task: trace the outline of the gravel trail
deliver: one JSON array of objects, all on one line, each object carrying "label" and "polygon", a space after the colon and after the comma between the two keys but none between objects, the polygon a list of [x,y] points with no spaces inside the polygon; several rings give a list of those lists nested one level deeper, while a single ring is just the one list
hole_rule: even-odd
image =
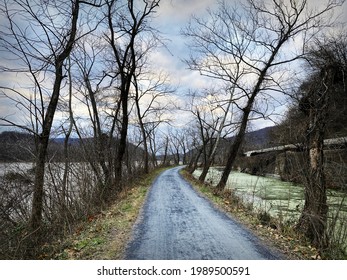
[{"label": "gravel trail", "polygon": [[267,248],[250,232],[230,217],[218,210],[206,199],[202,197],[193,189],[189,183],[182,178],[178,172],[183,167],[176,167],[165,171],[157,177],[150,190],[140,216],[134,227],[132,239],[128,244],[125,255],[125,259],[141,260],[145,259],[156,260],[222,260],[279,259],[277,255]]}]

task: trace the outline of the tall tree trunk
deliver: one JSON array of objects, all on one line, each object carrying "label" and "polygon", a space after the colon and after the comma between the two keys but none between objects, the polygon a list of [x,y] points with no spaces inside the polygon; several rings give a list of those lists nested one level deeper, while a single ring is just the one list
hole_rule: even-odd
[{"label": "tall tree trunk", "polygon": [[36,158],[35,163],[35,173],[34,186],[31,215],[30,217],[29,226],[31,231],[36,231],[40,228],[41,224],[42,216],[43,201],[44,185],[45,161],[47,152],[48,140],[48,135],[46,136],[40,135],[38,138],[38,149]]},{"label": "tall tree trunk", "polygon": [[153,134],[153,138],[152,140],[150,136],[147,137],[148,140],[149,138],[149,145],[151,153],[150,152],[152,162],[152,166],[157,167],[158,165],[156,154],[156,147],[155,138]]},{"label": "tall tree trunk", "polygon": [[226,110],[222,120],[217,131],[217,134],[215,143],[214,143],[211,151],[207,161],[204,166],[203,171],[199,178],[200,182],[204,182],[208,172],[210,168],[213,163],[217,150],[219,145],[222,132],[223,131],[228,112],[229,112],[232,102],[235,90],[235,86],[234,88],[233,86],[231,91],[230,96]]},{"label": "tall tree trunk", "polygon": [[70,36],[66,45],[62,52],[56,57],[55,66],[55,78],[52,95],[46,112],[41,135],[39,135],[38,144],[38,152],[36,160],[35,172],[34,187],[31,216],[29,223],[29,227],[31,231],[36,232],[40,229],[42,221],[43,198],[44,190],[44,184],[45,162],[48,144],[53,121],[59,98],[61,83],[64,77],[62,73],[64,60],[69,56],[74,44],[77,30],[77,22],[79,11],[79,1],[75,1],[72,11],[72,22]]},{"label": "tall tree trunk", "polygon": [[168,137],[166,137],[165,142],[164,156],[163,157],[162,166],[165,166],[167,161],[168,149],[169,140]]},{"label": "tall tree trunk", "polygon": [[122,110],[122,120],[121,124],[120,137],[118,145],[118,150],[116,155],[115,168],[115,177],[117,181],[119,190],[122,188],[122,182],[123,170],[122,172],[123,159],[127,149],[127,139],[129,118],[128,111],[129,93],[133,75],[136,67],[136,63],[134,45],[134,38],[132,38],[131,48],[131,56],[132,62],[131,69],[128,69],[129,73],[124,72],[127,69],[123,69],[123,75],[121,83],[122,83],[121,88],[121,96],[120,98]]},{"label": "tall tree trunk", "polygon": [[143,117],[141,114],[141,110],[139,102],[140,102],[139,94],[139,90],[138,86],[137,79],[136,75],[134,75],[134,83],[133,81],[135,88],[135,100],[136,110],[139,122],[141,132],[143,141],[144,149],[144,173],[147,174],[149,173],[149,154],[147,141],[147,137],[145,127],[143,121]]},{"label": "tall tree trunk", "polygon": [[249,117],[254,101],[256,94],[253,94],[251,98],[248,102],[247,106],[244,110],[244,112],[242,118],[241,125],[232,145],[229,151],[226,165],[223,171],[222,176],[219,182],[216,187],[216,192],[220,192],[223,191],[226,185],[229,176],[231,171],[237,155],[244,138],[246,131]]},{"label": "tall tree trunk", "polygon": [[198,150],[197,148],[197,154],[196,152],[195,156],[193,152],[191,152],[191,156],[189,164],[187,168],[188,171],[191,175],[196,170],[200,156],[201,156],[203,149],[201,146]]},{"label": "tall tree trunk", "polygon": [[203,150],[201,147],[198,151],[198,152],[194,160],[191,168],[189,172],[191,173],[189,174],[193,174],[193,173],[196,169],[198,165],[199,160],[203,151]]},{"label": "tall tree trunk", "polygon": [[[97,161],[101,167],[103,172],[103,177],[104,175],[103,181],[99,183],[102,184],[104,189],[108,189],[113,184],[112,177],[109,166],[107,166],[106,161],[106,156],[107,148],[110,146],[105,135],[102,131],[97,104],[95,97],[95,93],[92,88],[88,75],[86,73],[84,80],[88,93],[91,105],[92,105],[93,118],[94,118],[93,122],[94,138],[96,150],[97,157]],[[110,137],[109,141],[112,141],[112,138]],[[107,197],[107,192],[105,194]]]},{"label": "tall tree trunk", "polygon": [[308,172],[305,185],[305,204],[297,225],[297,229],[310,239],[313,245],[317,246],[318,248],[323,249],[327,246],[328,242],[326,231],[327,225],[327,214],[328,210],[326,190],[326,182],[324,170],[324,150],[323,152],[325,130],[329,101],[328,89],[332,86],[333,76],[333,71],[330,69],[324,69],[322,72],[322,88],[314,91],[311,102],[312,106],[309,111],[309,126],[306,138],[308,152],[307,157]]},{"label": "tall tree trunk", "polygon": [[50,133],[53,122],[54,116],[58,101],[59,97],[60,89],[61,82],[63,77],[62,74],[62,63],[56,68],[56,78],[55,82],[52,96],[46,113],[45,120],[43,124],[43,132],[39,135],[38,144],[38,151],[35,164],[35,170],[34,189],[32,205],[32,210],[29,224],[31,231],[37,231],[41,226],[43,203],[44,184],[45,164]]},{"label": "tall tree trunk", "polygon": [[[145,136],[144,141],[144,170],[145,174],[148,174],[149,172],[149,154],[147,144],[147,140],[145,135],[144,138]],[[146,132],[143,132],[143,136],[145,133]]]},{"label": "tall tree trunk", "polygon": [[41,224],[42,216],[44,185],[45,162],[49,140],[50,133],[53,122],[53,120],[59,97],[60,89],[61,82],[63,77],[62,74],[62,62],[58,68],[57,66],[56,73],[56,78],[55,82],[52,96],[46,113],[45,120],[43,124],[43,131],[39,137],[38,142],[38,151],[36,159],[33,200],[32,203],[32,209],[29,226],[32,231],[35,231],[40,228]]},{"label": "tall tree trunk", "polygon": [[260,71],[258,79],[256,84],[250,95],[245,108],[243,108],[243,113],[241,123],[239,130],[231,147],[228,154],[228,159],[220,180],[216,187],[216,192],[220,192],[224,190],[229,176],[236,158],[238,152],[244,139],[249,119],[250,114],[253,108],[254,103],[257,96],[261,90],[261,86],[265,79],[268,71],[275,59],[278,53],[282,46],[288,39],[288,35],[291,31],[289,30],[279,41],[277,45],[274,49],[266,64],[262,70]]},{"label": "tall tree trunk", "polygon": [[62,183],[61,202],[62,203],[61,208],[61,214],[62,216],[67,215],[68,211],[67,212],[68,192],[68,178],[70,161],[69,158],[69,141],[72,131],[74,123],[74,120],[72,106],[72,90],[73,92],[72,85],[71,64],[71,62],[69,58],[68,61],[69,64],[68,68],[69,90],[69,100],[68,104],[69,116],[69,123],[70,121],[69,127],[67,131],[66,132],[63,126],[63,129],[65,134],[64,143],[64,170]]},{"label": "tall tree trunk", "polygon": [[305,201],[304,208],[300,217],[297,227],[302,233],[311,240],[312,244],[320,248],[324,248],[327,243],[326,229],[328,206],[327,207],[326,186],[324,171],[323,138],[319,133],[315,133],[310,137],[308,146],[309,146],[307,158],[309,162],[308,177],[305,186]]},{"label": "tall tree trunk", "polygon": [[122,171],[123,160],[126,150],[127,146],[127,142],[128,120],[128,92],[126,91],[122,91],[121,95],[122,113],[122,122],[121,126],[120,137],[118,145],[118,149],[116,157],[115,166],[115,175],[116,179],[118,182],[118,187],[120,187],[121,189]]},{"label": "tall tree trunk", "polygon": [[[204,151],[205,155],[204,156],[204,163],[202,172],[199,177],[199,181],[202,182],[204,182],[208,173],[209,169],[212,164],[213,160],[213,154],[212,156],[213,150],[213,145],[212,141],[207,153],[207,143]],[[211,140],[213,140],[212,138]]]}]

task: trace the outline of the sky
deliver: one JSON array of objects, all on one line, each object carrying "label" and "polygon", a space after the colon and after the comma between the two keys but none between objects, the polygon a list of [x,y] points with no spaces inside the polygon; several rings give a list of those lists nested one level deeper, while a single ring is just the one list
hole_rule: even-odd
[{"label": "sky", "polygon": [[[169,39],[167,46],[170,51],[161,50],[157,55],[159,65],[172,74],[174,81],[180,85],[179,94],[183,95],[190,89],[209,87],[214,81],[201,76],[196,72],[187,69],[187,65],[183,61],[189,54],[188,39],[181,35],[181,30],[186,27],[192,15],[199,17],[206,17],[206,8],[215,7],[217,2],[216,0],[172,0],[170,1],[161,1],[155,24],[165,37]],[[347,1],[335,12],[340,15],[338,20],[347,23]],[[274,125],[273,120],[259,120],[253,124],[255,129]],[[279,113],[283,114],[288,106],[284,101],[282,106],[277,108]],[[324,0],[308,0],[308,2],[318,6],[325,2]],[[244,0],[227,0],[226,3],[233,3],[245,2]],[[182,119],[186,119],[186,115],[182,114]],[[181,120],[178,120],[179,123],[185,123]]]},{"label": "sky", "polygon": [[[185,106],[186,100],[186,96],[190,90],[203,89],[208,87],[215,82],[202,76],[199,73],[188,70],[186,65],[183,61],[189,54],[188,39],[181,35],[181,30],[188,24],[189,20],[193,14],[198,17],[202,17],[206,16],[206,8],[216,6],[216,0],[161,0],[159,8],[153,21],[153,25],[161,32],[161,36],[165,38],[166,48],[159,48],[153,55],[153,60],[156,65],[155,68],[169,73],[171,82],[177,87],[177,94],[171,100],[181,107]],[[174,112],[173,117],[177,126],[185,126],[190,116],[188,112]],[[11,81],[18,84],[20,81],[16,80],[16,76],[7,74],[1,73],[0,79],[0,83],[7,81]],[[259,120],[254,124],[254,128],[259,128],[274,125],[273,121],[267,120]],[[0,115],[4,112],[11,112],[11,109],[6,102],[4,98],[0,98]],[[338,10],[341,14],[340,20],[347,22],[347,2]],[[286,108],[285,100],[282,106],[278,107],[278,112],[283,113]],[[238,3],[245,0],[227,0],[227,2]],[[322,0],[307,0],[319,4]],[[2,57],[4,54],[0,52],[0,62],[3,61]]]}]

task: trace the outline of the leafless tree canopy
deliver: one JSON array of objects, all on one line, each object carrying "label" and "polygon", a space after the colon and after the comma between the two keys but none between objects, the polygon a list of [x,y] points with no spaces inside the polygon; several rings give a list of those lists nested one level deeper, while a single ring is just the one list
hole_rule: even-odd
[{"label": "leafless tree canopy", "polygon": [[[160,47],[166,47],[153,19],[160,8],[160,0],[3,0],[0,4],[0,72],[3,77],[0,86],[0,101],[6,105],[0,115],[0,126],[25,132],[25,137],[17,132],[9,132],[0,151],[12,146],[7,139],[14,139],[17,144],[15,155],[1,155],[6,160],[14,159],[27,161],[22,171],[10,171],[0,178],[0,246],[5,258],[32,258],[37,256],[39,245],[49,240],[49,233],[55,230],[59,233],[72,231],[74,223],[103,208],[122,192],[131,180],[162,164],[187,164],[192,173],[201,163],[203,170],[199,180],[204,181],[211,165],[218,163],[224,165],[224,170],[215,192],[223,191],[252,119],[271,119],[283,95],[296,96],[297,108],[287,114],[300,120],[303,115],[307,122],[300,131],[309,133],[291,138],[305,141],[309,160],[307,164],[310,174],[307,178],[306,205],[298,227],[319,246],[325,243],[324,236],[326,229],[326,193],[322,163],[324,159],[321,151],[326,124],[322,120],[333,122],[345,133],[346,127],[335,122],[341,115],[331,116],[325,108],[334,107],[345,91],[346,46],[343,40],[319,42],[320,34],[334,22],[333,12],[344,0],[326,0],[324,4],[306,0],[247,0],[241,3],[221,0],[208,10],[203,18],[193,16],[182,33],[189,43],[190,56],[185,60],[186,66],[209,80],[211,85],[204,89],[193,89],[187,94],[186,105],[176,105],[174,95],[177,89],[173,84],[168,73],[154,67],[152,54]],[[302,60],[308,61],[306,81],[295,87],[298,64]],[[180,106],[179,114],[191,114],[187,127],[173,127],[171,121]],[[321,191],[312,191],[318,184]],[[340,96],[334,100],[332,93]]]}]

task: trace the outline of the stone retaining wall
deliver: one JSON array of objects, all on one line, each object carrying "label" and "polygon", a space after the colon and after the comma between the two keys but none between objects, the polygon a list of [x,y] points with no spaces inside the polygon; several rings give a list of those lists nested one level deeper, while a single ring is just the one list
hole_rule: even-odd
[{"label": "stone retaining wall", "polygon": [[[304,183],[305,176],[306,153],[302,152],[287,151],[285,152],[270,152],[265,154],[261,154],[249,157],[239,157],[234,166],[240,171],[255,175],[259,175],[263,176],[270,174],[278,175],[283,181],[290,181],[298,183]],[[324,151],[325,159],[325,168],[328,187],[333,188],[340,189],[342,188],[347,189],[347,152],[346,148],[341,150],[328,150]]]}]

